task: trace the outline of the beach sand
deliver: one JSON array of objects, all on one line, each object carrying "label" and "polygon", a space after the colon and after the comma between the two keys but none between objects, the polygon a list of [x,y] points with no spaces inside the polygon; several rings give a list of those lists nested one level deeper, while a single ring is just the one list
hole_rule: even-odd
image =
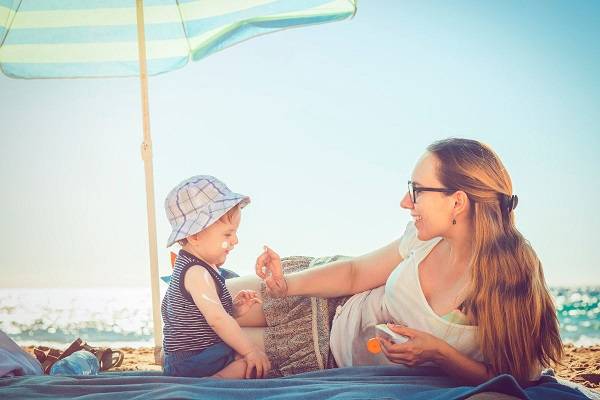
[{"label": "beach sand", "polygon": [[587,387],[596,389],[600,388],[600,345],[596,345],[585,347],[576,347],[572,345],[565,345],[565,356],[563,359],[564,366],[559,366],[554,369],[557,376],[583,385]]},{"label": "beach sand", "polygon": [[[572,345],[565,345],[565,357],[563,360],[564,366],[559,366],[554,369],[557,376],[583,385],[587,387],[596,389],[600,388],[600,345],[584,347],[576,347]],[[129,348],[120,348],[125,354],[123,364],[119,367],[110,370],[113,371],[148,371],[146,370],[161,371],[161,366],[154,364],[154,348]],[[33,354],[33,346],[23,348]]]}]

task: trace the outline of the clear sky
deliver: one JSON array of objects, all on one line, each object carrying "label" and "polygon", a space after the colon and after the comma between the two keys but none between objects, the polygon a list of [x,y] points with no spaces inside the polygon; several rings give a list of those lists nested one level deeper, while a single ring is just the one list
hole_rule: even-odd
[{"label": "clear sky", "polygon": [[[267,243],[284,255],[358,255],[399,238],[410,216],[398,206],[415,162],[429,142],[449,136],[469,137],[487,142],[498,152],[510,172],[520,201],[516,213],[518,227],[533,245],[545,266],[546,278],[550,285],[600,284],[599,261],[593,252],[599,236],[600,152],[600,3],[589,1],[507,2],[362,0],[354,20],[290,30],[252,39],[174,72],[149,79],[160,265],[162,275],[170,270],[166,241],[170,231],[163,209],[164,196],[180,181],[195,174],[214,174],[234,190],[251,196],[253,202],[243,212],[239,244],[225,265],[243,274],[250,272],[263,243]],[[142,136],[139,80],[133,79],[62,80],[14,80],[0,75],[0,269],[0,287],[148,286],[149,278],[144,172],[140,154]]]}]

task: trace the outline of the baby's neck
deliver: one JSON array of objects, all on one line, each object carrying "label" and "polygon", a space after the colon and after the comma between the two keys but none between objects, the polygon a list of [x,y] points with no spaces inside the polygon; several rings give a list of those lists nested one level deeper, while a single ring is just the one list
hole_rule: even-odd
[{"label": "baby's neck", "polygon": [[188,243],[182,247],[182,251],[183,250],[191,254],[204,262],[216,270],[218,270],[218,268],[212,263],[206,260],[206,258],[195,249]]}]

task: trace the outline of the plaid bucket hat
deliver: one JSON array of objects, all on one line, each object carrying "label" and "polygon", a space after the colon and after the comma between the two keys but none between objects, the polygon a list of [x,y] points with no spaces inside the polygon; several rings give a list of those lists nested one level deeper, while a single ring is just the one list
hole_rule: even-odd
[{"label": "plaid bucket hat", "polygon": [[172,232],[167,243],[167,248],[176,242],[199,232],[211,225],[236,205],[240,204],[243,209],[250,201],[249,197],[233,192],[222,182],[213,176],[199,175],[185,180],[175,187],[167,196],[165,200],[165,207],[167,216],[172,227]]}]

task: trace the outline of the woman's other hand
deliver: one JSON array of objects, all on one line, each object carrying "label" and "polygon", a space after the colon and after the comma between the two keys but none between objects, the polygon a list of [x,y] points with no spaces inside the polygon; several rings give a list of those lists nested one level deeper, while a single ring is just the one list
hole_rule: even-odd
[{"label": "woman's other hand", "polygon": [[442,340],[428,333],[399,325],[390,324],[386,325],[394,332],[410,338],[407,342],[396,344],[384,338],[380,338],[382,351],[389,360],[395,363],[403,364],[411,367],[420,365],[426,362],[436,362],[440,356],[441,350],[446,343]]},{"label": "woman's other hand", "polygon": [[233,307],[234,317],[238,318],[242,316],[247,313],[254,304],[261,304],[262,302],[256,291],[252,290],[242,290],[237,293],[233,299]]},{"label": "woman's other hand", "polygon": [[256,274],[265,282],[268,293],[274,297],[284,297],[287,295],[288,287],[287,283],[282,271],[281,260],[278,254],[268,247],[264,245],[264,252],[257,258],[256,265]]}]

